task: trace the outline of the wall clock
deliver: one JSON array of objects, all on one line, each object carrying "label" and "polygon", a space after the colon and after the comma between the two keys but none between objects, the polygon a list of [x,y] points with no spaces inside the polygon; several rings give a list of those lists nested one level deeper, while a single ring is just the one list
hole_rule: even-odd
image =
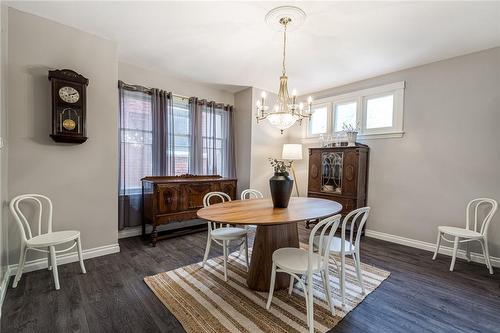
[{"label": "wall clock", "polygon": [[52,132],[50,136],[54,141],[59,142],[74,143],[81,144],[87,140],[86,131],[86,90],[89,80],[77,72],[67,69],[49,71],[48,77],[51,82],[52,106]]}]

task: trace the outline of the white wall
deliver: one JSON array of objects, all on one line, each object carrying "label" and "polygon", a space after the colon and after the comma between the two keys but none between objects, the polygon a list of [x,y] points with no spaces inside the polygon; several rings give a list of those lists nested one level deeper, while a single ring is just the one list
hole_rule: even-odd
[{"label": "white wall", "polygon": [[[274,172],[267,158],[281,158],[283,144],[287,142],[287,132],[280,134],[280,131],[270,125],[267,120],[256,123],[256,112],[255,103],[260,97],[262,89],[252,88],[252,108],[251,127],[252,133],[251,144],[252,148],[250,180],[250,187],[261,191],[265,197],[270,197],[269,179],[272,177]],[[271,106],[274,105],[278,95],[267,92],[267,104]]]},{"label": "white wall", "polygon": [[[10,198],[23,193],[42,193],[50,197],[54,205],[54,230],[80,229],[84,250],[117,243],[118,135],[117,131],[118,115],[118,93],[117,89],[118,71],[117,48],[114,43],[87,33],[60,24],[9,8],[8,33],[9,42],[8,55],[9,60],[8,83],[9,134],[8,184]],[[47,78],[49,69],[64,69],[72,69],[90,79],[87,91],[87,129],[88,141],[80,145],[58,144],[49,139],[51,120],[50,84]],[[18,263],[19,238],[18,230],[11,218],[9,229],[9,241],[10,263]]]},{"label": "white wall", "polygon": [[[6,203],[8,201],[7,184],[7,147],[0,148],[0,308],[1,306],[2,296],[6,290],[2,290],[2,282],[6,273],[9,264],[8,255],[8,211]],[[0,3],[0,24],[1,28],[0,39],[0,136],[5,143],[7,135],[7,66],[8,16],[8,8],[4,5]]]},{"label": "white wall", "polygon": [[244,190],[250,188],[251,157],[252,155],[252,128],[251,123],[256,120],[252,116],[253,94],[252,96],[253,89],[250,87],[234,94],[234,121],[236,165],[238,182],[238,186],[237,190],[238,196]]},{"label": "white wall", "polygon": [[[270,197],[269,180],[273,175],[273,170],[267,158],[281,158],[282,148],[283,144],[287,142],[287,130],[283,135],[275,128],[269,125],[269,121],[265,120],[258,123],[256,121],[256,113],[255,102],[260,98],[262,90],[251,87],[235,94],[235,132],[238,185],[239,192],[247,188],[257,189],[263,193],[265,197]],[[266,104],[273,106],[278,96],[277,95],[267,91]]]},{"label": "white wall", "polygon": [[156,71],[146,69],[133,65],[120,62],[118,65],[118,76],[120,80],[130,84],[140,85],[152,88],[157,88],[171,91],[176,94],[187,96],[194,96],[200,99],[206,99],[212,101],[233,105],[234,101],[234,95],[232,93],[218,89],[212,85],[184,80],[164,75]]},{"label": "white wall", "polygon": [[[366,140],[370,148],[368,204],[373,209],[367,225],[368,229],[428,242],[435,242],[437,225],[465,226],[465,208],[468,201],[477,197],[490,197],[500,201],[500,47],[472,54],[409,69],[316,93],[312,96],[317,99],[393,82],[406,81],[404,120],[405,134],[403,138]],[[500,212],[496,213],[489,233],[491,255],[500,256]],[[296,165],[302,193],[306,193],[307,183],[307,152],[304,160]],[[300,142],[301,130],[296,126],[290,134],[289,142]],[[319,147],[318,143],[304,142],[311,146]]]}]

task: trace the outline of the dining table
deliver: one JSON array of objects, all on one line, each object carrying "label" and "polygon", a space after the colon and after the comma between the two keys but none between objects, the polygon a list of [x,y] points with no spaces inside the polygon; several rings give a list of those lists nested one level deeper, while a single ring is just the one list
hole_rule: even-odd
[{"label": "dining table", "polygon": [[[304,197],[291,197],[287,208],[274,208],[271,199],[236,200],[213,204],[198,210],[197,216],[202,219],[213,222],[241,226],[256,225],[256,230],[247,278],[247,285],[250,289],[260,291],[268,291],[270,286],[273,252],[279,248],[290,247],[299,248],[298,222],[321,219],[338,214],[342,209],[342,205],[337,202],[325,199]],[[288,288],[290,277],[283,273],[277,273],[275,284],[275,290]]]}]

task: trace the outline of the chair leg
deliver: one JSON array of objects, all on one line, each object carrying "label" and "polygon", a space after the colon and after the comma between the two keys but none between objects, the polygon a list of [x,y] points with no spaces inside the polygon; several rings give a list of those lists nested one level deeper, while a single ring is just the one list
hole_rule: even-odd
[{"label": "chair leg", "polygon": [[269,310],[271,305],[274,289],[275,285],[276,267],[275,263],[273,261],[272,268],[271,279],[267,303],[266,305],[266,309]]},{"label": "chair leg", "polygon": [[355,251],[353,254],[353,255],[357,276],[358,281],[360,286],[362,290],[363,295],[366,294],[366,291],[364,286],[362,272],[360,258],[359,253],[358,255]]},{"label": "chair leg", "polygon": [[48,266],[48,270],[51,271],[52,269],[52,265],[50,256],[50,252],[48,252],[47,255]]},{"label": "chair leg", "polygon": [[55,248],[54,246],[50,246],[49,248],[51,257],[52,267],[53,276],[55,285],[55,289],[59,291],[60,287],[58,275],[58,271],[56,257]]},{"label": "chair leg", "polygon": [[314,333],[314,317],[313,310],[314,306],[313,293],[313,287],[312,274],[310,271],[308,274],[308,283],[307,287],[308,291],[307,295],[308,301],[307,308],[307,312],[309,327],[309,331],[310,333]]},{"label": "chair leg", "polygon": [[324,286],[325,295],[326,299],[331,311],[332,315],[335,316],[335,310],[332,297],[329,278],[328,268],[324,270],[326,271],[322,271],[321,274]]},{"label": "chair leg", "polygon": [[227,257],[228,248],[227,250],[228,245],[226,240],[223,240],[223,247],[224,265],[224,281],[228,282],[226,281],[228,280],[227,276],[227,265],[228,255]]},{"label": "chair leg", "polygon": [[210,252],[211,242],[211,237],[210,230],[208,233],[206,247],[204,257],[202,264],[202,266],[203,268],[208,258],[209,252]]},{"label": "chair leg", "polygon": [[22,246],[20,250],[20,256],[17,270],[12,286],[12,288],[16,288],[21,278],[23,271],[25,263],[26,257],[26,253],[28,249],[24,246]]},{"label": "chair leg", "polygon": [[81,244],[81,240],[79,236],[76,241],[77,242],[78,254],[81,270],[83,274],[86,274],[86,270],[84,265],[82,249]]},{"label": "chair leg", "polygon": [[459,237],[455,237],[454,242],[454,246],[453,250],[452,259],[449,271],[453,271],[456,259],[457,251],[458,251]]},{"label": "chair leg", "polygon": [[441,242],[441,232],[438,230],[437,240],[436,245],[436,247],[432,260],[435,260],[438,254]]},{"label": "chair leg", "polygon": [[248,245],[248,235],[246,235],[245,238],[245,253],[246,263],[247,273],[249,270],[249,262]]},{"label": "chair leg", "polygon": [[470,246],[470,242],[466,242],[466,258],[468,262],[471,262],[471,257]]},{"label": "chair leg", "polygon": [[482,239],[480,242],[482,247],[485,260],[485,263],[488,269],[490,274],[493,274],[493,269],[491,263],[491,261],[489,255],[489,251],[488,246],[486,240]]},{"label": "chair leg", "polygon": [[340,277],[340,284],[341,304],[343,308],[345,305],[345,264],[346,266],[345,259],[345,255],[342,255],[341,253],[341,258]]},{"label": "chair leg", "polygon": [[294,283],[295,278],[291,275],[290,277],[290,281],[289,285],[288,294],[291,295],[293,291]]}]

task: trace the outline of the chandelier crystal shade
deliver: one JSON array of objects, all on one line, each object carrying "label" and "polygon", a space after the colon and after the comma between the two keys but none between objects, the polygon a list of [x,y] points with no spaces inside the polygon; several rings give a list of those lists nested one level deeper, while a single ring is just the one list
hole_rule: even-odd
[{"label": "chandelier crystal shade", "polygon": [[287,29],[294,21],[300,24],[305,18],[305,13],[299,8],[291,6],[283,6],[271,10],[266,16],[266,21],[274,26],[276,19],[283,30],[283,52],[282,73],[280,77],[280,82],[277,101],[272,110],[268,112],[269,108],[266,104],[266,93],[262,91],[261,99],[257,101],[256,105],[257,109],[257,122],[267,119],[273,127],[280,129],[281,133],[298,122],[301,124],[302,120],[311,116],[312,106],[312,99],[310,96],[307,102],[307,111],[302,103],[297,104],[296,97],[296,92],[294,89],[290,98],[288,88],[288,78],[286,74],[286,63]]}]

